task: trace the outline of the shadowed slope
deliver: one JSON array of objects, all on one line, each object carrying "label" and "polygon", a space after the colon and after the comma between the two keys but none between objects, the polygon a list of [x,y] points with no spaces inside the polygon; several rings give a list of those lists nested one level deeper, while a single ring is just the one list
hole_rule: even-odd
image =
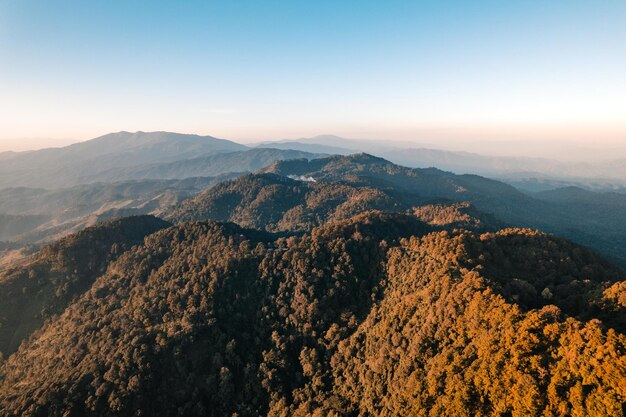
[{"label": "shadowed slope", "polygon": [[103,273],[109,263],[131,247],[142,242],[144,237],[170,225],[169,223],[151,216],[139,216],[121,219],[98,225],[62,239],[44,248],[29,259],[0,272],[0,353],[5,355],[15,350],[22,340],[42,325],[45,320],[63,311],[75,297],[88,290],[97,277]]}]

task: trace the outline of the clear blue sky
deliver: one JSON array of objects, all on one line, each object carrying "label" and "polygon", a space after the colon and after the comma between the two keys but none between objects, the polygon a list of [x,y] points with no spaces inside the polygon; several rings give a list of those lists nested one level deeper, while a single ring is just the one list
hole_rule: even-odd
[{"label": "clear blue sky", "polygon": [[295,137],[327,133],[361,137],[412,139],[431,142],[451,137],[471,139],[482,135],[495,138],[579,138],[605,141],[626,139],[626,0],[552,1],[226,1],[68,1],[0,0],[0,148],[15,146],[14,139],[35,138],[85,139],[114,130],[167,130],[207,134],[241,140]]}]

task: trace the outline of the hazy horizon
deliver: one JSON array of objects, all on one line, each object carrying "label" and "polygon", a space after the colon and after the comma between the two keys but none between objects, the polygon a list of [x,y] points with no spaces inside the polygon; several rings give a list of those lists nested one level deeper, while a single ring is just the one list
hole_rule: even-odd
[{"label": "hazy horizon", "polygon": [[311,136],[329,132],[343,137],[411,141],[469,150],[479,142],[509,142],[514,141],[582,143],[591,148],[616,147],[626,142],[626,24],[626,2],[471,2],[451,1],[431,3],[387,2],[317,2],[313,3],[255,2],[113,2],[100,3],[63,1],[51,3],[28,0],[0,3],[0,151],[31,149],[68,144],[116,131],[167,131],[206,134],[244,143]]},{"label": "hazy horizon", "polygon": [[[552,159],[558,161],[583,162],[597,162],[617,160],[626,158],[626,143],[618,141],[606,144],[600,148],[590,141],[578,141],[553,139],[549,140],[494,140],[484,136],[469,140],[460,140],[452,138],[443,141],[406,139],[401,137],[397,139],[374,137],[349,137],[337,135],[333,133],[322,133],[306,136],[246,139],[229,138],[202,132],[170,132],[177,133],[214,137],[253,147],[260,145],[269,145],[282,142],[294,142],[306,140],[316,143],[324,143],[313,139],[336,136],[349,143],[330,143],[331,146],[350,148],[350,141],[354,145],[353,149],[359,150],[358,144],[368,142],[373,146],[381,149],[406,148],[420,148],[459,152],[467,152],[481,155],[499,157],[522,157]],[[112,133],[123,132],[122,131],[104,133],[93,137],[77,139],[41,139],[33,138],[12,142],[0,140],[0,153],[7,152],[21,152],[63,147],[91,140]],[[136,132],[150,133],[145,130]]]}]

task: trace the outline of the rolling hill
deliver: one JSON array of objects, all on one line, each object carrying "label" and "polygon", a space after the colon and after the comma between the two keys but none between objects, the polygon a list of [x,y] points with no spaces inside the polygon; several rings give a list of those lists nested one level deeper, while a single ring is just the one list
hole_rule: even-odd
[{"label": "rolling hill", "polygon": [[207,136],[187,135],[165,132],[120,132],[109,134],[90,140],[61,148],[52,148],[35,151],[14,153],[3,160],[0,166],[0,188],[23,186],[27,187],[58,188],[98,181],[97,175],[104,171],[147,164],[171,162],[200,155],[242,150],[247,147],[232,142]]},{"label": "rolling hill", "polygon": [[54,190],[20,187],[0,190],[0,213],[10,213],[0,215],[0,240],[20,245],[47,243],[105,220],[127,216],[153,213],[157,214],[211,186],[231,176],[226,175],[221,177],[200,177],[181,180],[146,180],[88,184]]},{"label": "rolling hill", "polygon": [[495,218],[482,213],[466,202],[454,204],[448,203],[435,203],[441,199],[424,198],[414,193],[349,184],[341,181],[307,181],[295,176],[287,177],[270,173],[251,174],[227,181],[184,201],[175,208],[164,213],[162,217],[173,222],[210,220],[234,222],[241,226],[273,232],[305,232],[330,221],[346,219],[367,211],[378,210],[389,212],[409,213],[432,225],[447,226],[456,224],[460,227],[475,230],[497,229],[501,224]]}]

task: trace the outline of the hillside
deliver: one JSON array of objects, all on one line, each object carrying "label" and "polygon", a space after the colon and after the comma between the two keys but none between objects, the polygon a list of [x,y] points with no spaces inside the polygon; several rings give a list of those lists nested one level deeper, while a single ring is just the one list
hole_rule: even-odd
[{"label": "hillside", "polygon": [[434,202],[414,194],[367,186],[360,186],[340,181],[318,182],[303,180],[295,176],[291,178],[269,173],[247,175],[224,182],[185,201],[172,210],[164,212],[164,218],[173,222],[212,220],[233,222],[241,226],[275,232],[304,232],[330,221],[346,219],[370,210],[380,210],[390,212],[410,213],[426,223],[445,229],[460,228],[471,230],[496,230],[503,224],[494,218],[477,210],[469,203]]},{"label": "hillside", "polygon": [[396,165],[384,159],[366,154],[356,154],[347,156],[336,156],[311,160],[300,160],[278,161],[268,167],[264,171],[286,176],[292,175],[311,178],[319,182],[343,181],[355,186],[364,186],[413,194],[423,199],[444,199],[452,201],[468,201],[480,210],[511,226],[537,228],[586,245],[604,254],[626,268],[626,213],[621,205],[615,205],[621,198],[607,199],[605,205],[613,211],[610,216],[591,216],[584,206],[559,202],[553,199],[523,193],[501,182],[474,175],[458,175],[436,169],[416,169]]},{"label": "hillside", "polygon": [[45,215],[12,214],[11,214],[0,214],[0,240],[8,240],[16,236],[29,232],[49,220],[49,217]]},{"label": "hillside", "polygon": [[272,174],[251,174],[218,185],[181,204],[164,217],[170,221],[211,220],[235,222],[243,227],[262,229],[272,232],[292,232],[307,231],[328,221],[348,218],[362,212],[369,210],[403,211],[409,208],[411,202],[416,203],[417,199],[407,195],[388,193],[372,187],[358,187],[336,183],[320,183],[308,182]]},{"label": "hillside", "polygon": [[585,249],[538,232],[516,228],[482,235],[466,231],[440,232],[408,215],[373,212],[345,220],[330,222],[303,235],[286,238],[215,222],[192,222],[161,230],[111,263],[106,272],[58,318],[48,323],[2,364],[0,388],[0,416],[129,416],[133,415],[238,416],[275,415],[394,415],[517,416],[527,415],[582,416],[623,416],[626,402],[626,340],[621,325],[599,320],[608,315],[622,323],[625,316],[620,307],[624,286],[616,269]]},{"label": "hillside", "polygon": [[0,241],[8,241],[26,243],[46,242],[91,225],[98,221],[123,216],[145,214],[160,214],[185,199],[220,182],[249,171],[255,171],[281,159],[300,158],[313,158],[317,155],[304,152],[267,149],[254,149],[241,152],[228,152],[158,164],[139,164],[135,166],[112,168],[81,178],[86,184],[51,189],[16,187],[0,189]]},{"label": "hillside", "polygon": [[134,245],[141,243],[144,237],[170,224],[151,216],[136,216],[100,224],[60,240],[44,248],[30,258],[4,270],[0,270],[0,349],[0,353],[5,355],[14,351],[22,340],[42,325],[44,321],[61,312],[74,298],[90,288],[95,279],[105,271],[108,264]]}]

